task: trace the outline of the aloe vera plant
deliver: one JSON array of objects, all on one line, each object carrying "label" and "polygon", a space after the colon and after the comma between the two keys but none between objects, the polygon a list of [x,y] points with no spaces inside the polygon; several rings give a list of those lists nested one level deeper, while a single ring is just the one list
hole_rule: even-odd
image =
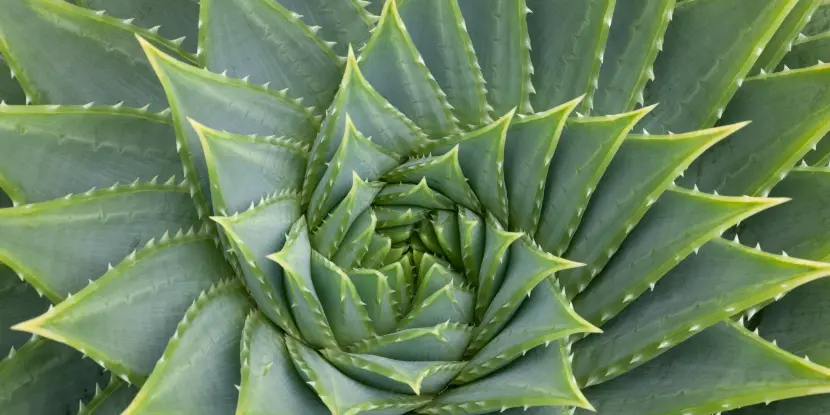
[{"label": "aloe vera plant", "polygon": [[830,90],[830,3],[820,0],[471,0],[77,0],[0,0],[0,348],[12,350],[0,363],[0,414],[491,414],[579,415],[830,414],[830,302],[830,183]]}]

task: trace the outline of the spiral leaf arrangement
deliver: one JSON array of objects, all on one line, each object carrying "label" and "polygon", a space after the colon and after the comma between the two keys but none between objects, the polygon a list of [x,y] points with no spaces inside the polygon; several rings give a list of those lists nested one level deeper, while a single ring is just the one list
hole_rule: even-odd
[{"label": "spiral leaf arrangement", "polygon": [[41,414],[365,414],[704,415],[830,414],[830,282],[830,189],[830,85],[830,5],[818,0],[559,0],[82,0],[0,0],[0,73],[0,145],[0,300],[0,347],[12,349],[0,363],[0,414]]}]

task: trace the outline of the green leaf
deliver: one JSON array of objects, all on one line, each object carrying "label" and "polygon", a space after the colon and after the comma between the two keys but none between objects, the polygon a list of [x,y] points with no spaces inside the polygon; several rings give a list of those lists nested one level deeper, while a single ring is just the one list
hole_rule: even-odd
[{"label": "green leaf", "polygon": [[404,395],[367,386],[352,379],[339,371],[316,352],[290,337],[286,337],[287,347],[301,375],[317,394],[331,412],[335,414],[354,415],[373,412],[379,408],[383,408],[383,413],[391,415],[401,415],[421,406],[431,398]]},{"label": "green leaf", "polygon": [[378,234],[389,237],[394,249],[396,244],[405,244],[413,234],[414,226],[410,224],[411,225],[404,225],[392,227],[388,227],[383,229],[378,229]]},{"label": "green leaf", "polygon": [[[524,231],[529,233],[536,230],[540,218],[548,170],[567,118],[573,109],[581,102],[581,97],[543,112],[527,116],[519,115],[511,121],[507,134],[504,150],[504,179],[507,189],[507,200],[509,200],[509,228],[513,230]],[[539,183],[539,187],[528,185],[532,183]]]},{"label": "green leaf", "polygon": [[830,32],[823,33],[808,37],[801,37],[793,42],[792,50],[785,55],[781,61],[782,69],[785,65],[789,68],[797,69],[810,67],[816,65],[820,65],[825,61],[830,61]]},{"label": "green leaf", "polygon": [[365,268],[374,269],[380,267],[382,263],[391,250],[391,238],[378,234],[371,235],[372,236],[369,248],[366,254],[361,260],[360,265]]},{"label": "green leaf", "polygon": [[604,51],[598,56],[601,64],[594,100],[594,112],[600,114],[613,114],[634,109],[637,103],[644,105],[643,91],[648,81],[654,79],[653,65],[661,47],[666,30],[673,16],[676,0],[632,0],[614,8],[613,18]]},{"label": "green leaf", "polygon": [[[830,391],[830,370],[800,359],[764,341],[743,328],[731,322],[723,322],[702,332],[641,367],[611,381],[586,389],[586,396],[596,407],[598,412],[625,415],[663,415],[669,413],[711,413],[758,403]],[[576,414],[587,415],[587,411],[579,410]]]},{"label": "green leaf", "polygon": [[332,257],[332,262],[338,266],[345,269],[350,269],[356,267],[367,253],[374,236],[375,229],[377,224],[377,219],[374,213],[371,209],[366,209],[351,225],[346,233],[340,246]]},{"label": "green leaf", "polygon": [[396,1],[386,1],[380,20],[372,32],[372,36],[361,53],[359,60],[360,69],[370,84],[384,97],[430,136],[440,137],[457,131],[456,121],[446,95],[430,72],[407,31],[397,9]]},{"label": "green leaf", "polygon": [[830,414],[830,396],[823,394],[798,398],[787,399],[767,404],[762,404],[750,406],[729,412],[730,415],[776,415],[799,414],[824,415]]},{"label": "green leaf", "polygon": [[305,201],[309,200],[325,169],[325,164],[331,160],[340,146],[340,141],[346,131],[346,115],[350,118],[357,129],[376,144],[390,152],[401,155],[410,155],[413,150],[427,141],[426,136],[415,124],[394,107],[373,88],[362,74],[352,49],[349,49],[344,75],[333,103],[328,110],[320,131],[315,140],[311,153],[304,186]]},{"label": "green leaf", "polygon": [[135,255],[120,263],[90,285],[37,318],[18,324],[13,328],[37,334],[68,345],[80,351],[125,380],[140,385],[149,376],[183,315],[192,302],[200,293],[233,273],[214,243],[219,242],[205,228],[203,232],[182,234],[172,237],[166,235],[157,242],[152,241]]},{"label": "green leaf", "polygon": [[375,334],[366,306],[361,299],[351,279],[342,269],[317,252],[312,250],[311,261],[311,275],[320,300],[335,338],[340,346],[346,346],[368,338]]},{"label": "green leaf", "polygon": [[460,361],[471,338],[473,327],[451,323],[443,323],[430,328],[423,328],[409,329],[365,340],[355,344],[348,348],[348,352],[354,353],[375,355],[392,359],[410,361]]},{"label": "green leaf", "polygon": [[21,278],[10,268],[0,264],[0,356],[11,348],[19,347],[25,343],[30,336],[28,334],[10,329],[14,324],[33,318],[47,310],[50,304],[48,300],[39,297],[38,292]]},{"label": "green leaf", "polygon": [[494,338],[472,357],[465,368],[453,382],[457,384],[464,384],[487,375],[507,365],[520,356],[532,349],[566,337],[573,334],[585,332],[595,333],[600,331],[578,315],[564,297],[556,288],[552,279],[546,279],[534,288],[529,297],[523,301],[515,315]]},{"label": "green leaf", "polygon": [[16,204],[40,202],[88,190],[93,187],[107,187],[117,182],[129,183],[135,180],[148,181],[155,177],[164,180],[181,173],[181,165],[175,151],[175,133],[165,117],[143,111],[118,107],[74,107],[2,106],[0,110],[0,185]]},{"label": "green leaf", "polygon": [[20,85],[13,75],[13,73],[6,62],[0,54],[0,102],[4,102],[9,105],[23,105],[26,101],[26,97],[25,93]]},{"label": "green leaf", "polygon": [[585,263],[586,267],[561,273],[557,277],[570,298],[582,290],[604,267],[623,241],[653,204],[671,184],[673,179],[683,172],[693,160],[710,147],[746,124],[742,123],[684,134],[660,136],[628,136],[620,148],[599,184],[577,232],[565,255],[569,259]]},{"label": "green leaf", "polygon": [[436,394],[443,390],[449,382],[466,363],[460,362],[419,362],[395,360],[367,354],[352,354],[330,349],[321,351],[324,357],[346,375],[365,384],[394,392],[409,394]]},{"label": "green leaf", "polygon": [[177,144],[187,178],[192,183],[198,205],[210,200],[210,184],[205,158],[199,138],[191,124],[190,119],[214,129],[227,131],[236,134],[255,134],[261,136],[284,136],[309,146],[317,132],[318,124],[309,111],[283,93],[270,90],[262,86],[251,84],[244,80],[238,80],[186,65],[174,59],[139,37],[141,45],[165,89],[172,111],[177,137]]},{"label": "green leaf", "polygon": [[197,51],[197,28],[199,17],[199,0],[149,0],[131,1],[109,0],[76,0],[76,4],[94,10],[106,10],[107,14],[124,19],[134,19],[133,23],[140,27],[151,28],[165,38],[176,40],[172,41],[191,53]]},{"label": "green leaf", "polygon": [[592,406],[585,398],[576,383],[570,370],[566,348],[564,341],[558,341],[548,345],[536,347],[504,369],[487,377],[459,387],[445,391],[418,412],[425,414],[475,414],[504,409],[528,406],[575,406],[592,410]]},{"label": "green leaf", "polygon": [[449,284],[462,286],[464,282],[463,278],[457,273],[451,270],[449,264],[435,256],[427,252],[422,255],[419,263],[417,263],[418,270],[416,291],[412,301],[414,305],[422,302],[435,293]]},{"label": "green leaf", "polygon": [[400,183],[398,184],[389,184],[383,188],[374,201],[374,205],[391,206],[404,205],[421,207],[429,209],[436,209],[453,210],[455,206],[454,202],[442,194],[430,188],[424,176],[417,185]]},{"label": "green leaf", "polygon": [[645,102],[660,102],[659,106],[645,117],[639,126],[653,132],[689,131],[712,126],[722,115],[724,106],[728,103],[779,26],[798,0],[778,0],[751,2],[740,0],[696,0],[682,2],[675,8],[673,21],[666,33],[664,42],[658,46],[664,50],[658,55],[654,66],[655,80],[647,85],[645,92]]},{"label": "green leaf", "polygon": [[277,192],[289,191],[298,192],[302,189],[303,174],[306,164],[308,146],[290,139],[271,137],[246,136],[213,130],[194,121],[190,121],[200,140],[209,176],[214,210],[224,215],[246,211],[254,203]]},{"label": "green leaf", "polygon": [[530,296],[535,287],[558,271],[582,266],[582,264],[556,257],[543,251],[534,244],[530,238],[523,237],[510,246],[510,250],[505,259],[507,266],[502,282],[493,287],[498,289],[488,303],[487,308],[481,317],[476,336],[470,346],[470,350],[479,350],[497,335],[514,315],[522,302],[525,296]]},{"label": "green leaf", "polygon": [[95,396],[78,411],[77,415],[119,415],[127,408],[137,393],[138,389],[131,387],[127,384],[115,376],[112,376],[108,385],[104,389],[96,388]]},{"label": "green leaf", "polygon": [[540,244],[545,251],[560,255],[564,253],[581,220],[586,207],[596,187],[629,131],[652,107],[648,107],[634,112],[606,117],[572,118],[568,120],[559,140],[547,173],[540,218],[534,239]]},{"label": "green leaf", "polygon": [[396,323],[396,314],[393,294],[386,275],[374,269],[356,269],[348,272],[349,279],[351,280],[361,300],[364,304],[374,328],[374,331],[378,334],[383,335],[394,331]]},{"label": "green leaf", "polygon": [[797,167],[790,171],[787,177],[772,189],[771,195],[775,197],[784,197],[793,199],[785,204],[751,217],[739,226],[739,234],[742,241],[750,246],[758,244],[770,252],[783,252],[796,257],[824,261],[830,260],[830,236],[827,232],[826,224],[830,223],[830,168]]},{"label": "green leaf", "polygon": [[90,360],[82,358],[81,354],[66,346],[49,340],[33,338],[11,356],[0,361],[0,407],[5,412],[11,414],[46,415],[73,413],[77,410],[79,401],[91,398],[94,394],[97,384],[104,384],[108,377],[100,367]]},{"label": "green leaf", "polygon": [[375,181],[399,164],[399,156],[386,150],[370,141],[357,130],[347,114],[344,135],[340,141],[338,149],[312,194],[308,209],[309,225],[315,229],[326,216],[349,192],[352,187],[352,177],[359,177],[366,181]]},{"label": "green leaf", "polygon": [[402,318],[398,326],[401,329],[406,329],[426,327],[430,327],[443,322],[448,322],[464,324],[473,324],[474,290],[451,282],[420,302],[415,304],[407,315]]},{"label": "green leaf", "polygon": [[174,184],[172,180],[166,184],[144,183],[116,186],[101,190],[94,190],[78,195],[71,195],[55,200],[0,210],[0,234],[5,235],[0,241],[0,260],[19,273],[29,283],[55,303],[86,286],[89,279],[96,279],[107,270],[108,263],[118,262],[153,238],[160,238],[165,232],[201,226],[185,185]]},{"label": "green leaf", "polygon": [[467,278],[467,282],[477,287],[479,284],[479,277],[481,270],[481,266],[484,255],[486,235],[485,222],[478,216],[470,210],[460,207],[458,210],[459,236],[462,254],[463,268]]},{"label": "green leaf", "polygon": [[475,53],[484,78],[486,81],[488,106],[485,108],[498,118],[514,109],[521,113],[532,113],[533,109],[530,104],[530,95],[535,92],[531,83],[531,77],[534,71],[531,61],[530,39],[528,35],[528,24],[525,17],[529,11],[524,0],[458,0]]},{"label": "green leaf", "polygon": [[830,139],[824,139],[828,137],[826,134],[825,137],[818,142],[810,152],[805,156],[804,161],[810,165],[815,166],[830,166]]},{"label": "green leaf", "polygon": [[359,46],[366,42],[370,35],[370,28],[378,18],[365,11],[359,0],[278,0],[279,3],[296,13],[310,26],[319,27],[317,35],[328,42],[329,46],[333,48],[337,53],[342,55],[346,53],[349,45]]},{"label": "green leaf", "polygon": [[768,72],[772,72],[786,55],[788,55],[793,47],[793,42],[818,8],[824,0],[799,0],[788,14],[775,33],[769,41],[753,67],[750,73],[755,74],[761,71],[762,69]]},{"label": "green leaf", "polygon": [[[593,108],[593,93],[596,89],[605,47],[615,8],[616,0],[594,0],[575,2],[567,0],[528,0],[527,5],[532,13],[527,15],[527,24],[531,46],[530,55],[534,70],[532,79],[536,92],[531,101],[535,110],[540,111],[552,108],[580,96],[586,95],[581,107],[587,112]],[[620,7],[628,9],[630,1]]]},{"label": "green leaf", "polygon": [[238,405],[235,414],[240,415],[263,415],[272,413],[276,407],[287,413],[325,413],[326,409],[313,390],[307,386],[295,367],[285,343],[283,335],[258,312],[254,311],[247,317],[242,335],[241,350],[242,371]]},{"label": "green leaf", "polygon": [[111,105],[121,102],[130,107],[148,106],[157,111],[167,107],[164,92],[149,63],[134,38],[137,34],[149,39],[176,58],[192,62],[190,55],[152,32],[136,27],[125,21],[102,15],[60,0],[4,0],[2,6],[4,11],[0,19],[0,50],[26,92],[27,102],[49,104],[82,105],[90,102]]},{"label": "green leaf", "polygon": [[[328,258],[335,254],[346,235],[347,231],[365,210],[369,208],[373,199],[383,186],[383,182],[367,182],[361,179],[356,172],[352,171],[351,188],[338,204],[318,227],[312,231],[311,239],[313,248]],[[380,218],[378,214],[378,227],[380,224]]]},{"label": "green leaf", "polygon": [[461,243],[459,236],[459,220],[456,212],[444,210],[437,210],[432,213],[431,224],[435,235],[442,252],[456,270],[464,270],[464,263],[462,257]]},{"label": "green leaf", "polygon": [[188,310],[175,332],[153,372],[123,415],[154,414],[162,412],[175,413],[231,414],[237,406],[238,393],[234,388],[240,381],[240,339],[247,315],[253,304],[248,299],[243,285],[237,280],[221,282],[206,293],[204,291]]},{"label": "green leaf", "polygon": [[378,222],[377,226],[379,231],[385,229],[396,227],[416,224],[425,219],[429,216],[430,210],[419,206],[375,206],[374,209]]},{"label": "green leaf", "polygon": [[481,205],[475,193],[467,182],[460,164],[460,146],[457,145],[443,155],[411,159],[385,175],[383,179],[388,182],[400,182],[413,184],[420,183],[424,178],[430,186],[464,207],[477,212],[481,210]]},{"label": "green leaf", "polygon": [[614,319],[603,326],[604,335],[588,337],[575,345],[574,371],[581,384],[596,384],[617,376],[654,358],[702,330],[741,311],[787,292],[793,288],[830,274],[830,265],[775,256],[717,238],[702,248],[699,254],[690,257],[663,277],[652,292],[647,293],[627,307]]},{"label": "green leaf", "polygon": [[483,208],[505,224],[508,219],[508,204],[504,176],[505,146],[508,128],[515,112],[511,110],[505,115],[496,121],[477,130],[462,134],[449,136],[432,142],[423,149],[421,153],[429,153],[444,154],[453,150],[454,146],[458,147],[458,158],[460,168],[470,187],[481,202]]},{"label": "green leaf", "polygon": [[453,114],[459,119],[459,123],[472,127],[488,122],[487,101],[485,82],[460,8],[456,0],[399,1],[399,11],[415,46],[419,51],[427,67],[442,90],[446,92],[448,102],[453,108]]},{"label": "green leaf", "polygon": [[476,321],[481,320],[501,286],[507,273],[509,254],[508,250],[515,241],[521,237],[522,233],[506,231],[499,222],[489,214],[485,218],[484,244],[480,271],[476,279],[477,293],[475,311]]},{"label": "green leaf", "polygon": [[801,32],[807,36],[812,36],[830,30],[830,9],[830,5],[826,1],[822,1],[821,4],[812,15],[809,21]]},{"label": "green leaf", "polygon": [[628,236],[618,251],[592,283],[574,299],[574,305],[579,315],[597,325],[603,324],[618,313],[629,303],[651,288],[684,259],[709,241],[717,237],[739,222],[757,213],[788,201],[788,199],[769,199],[715,196],[673,187],[663,194]]},{"label": "green leaf", "polygon": [[259,309],[272,321],[289,334],[299,336],[297,329],[291,317],[290,306],[286,298],[283,271],[278,264],[265,258],[269,255],[280,250],[285,243],[286,235],[294,223],[301,217],[300,195],[288,193],[272,195],[254,208],[242,213],[229,217],[212,217],[220,225],[239,258],[245,283]]},{"label": "green leaf", "polygon": [[306,220],[302,216],[291,228],[288,234],[284,245],[280,251],[266,258],[276,262],[282,267],[285,284],[286,297],[291,305],[290,310],[302,337],[309,344],[317,348],[336,347],[336,342],[317,294],[311,277],[311,248]]},{"label": "green leaf", "polygon": [[316,29],[309,28],[299,16],[274,0],[206,0],[201,2],[199,44],[201,52],[200,57],[208,70],[217,73],[227,71],[228,76],[235,78],[250,77],[250,81],[257,84],[270,83],[270,87],[276,90],[288,89],[288,95],[294,98],[301,98],[304,104],[315,106],[322,112],[331,102],[340,81],[341,67],[333,50],[314,34]]},{"label": "green leaf", "polygon": [[[830,129],[830,64],[817,67],[749,79],[731,101],[722,121],[728,123],[740,120],[752,120],[751,124],[705,153],[690,168],[683,183],[689,186],[696,184],[705,191],[717,190],[722,193],[736,195],[766,195],[786,174]],[[786,118],[786,123],[774,122]]]}]

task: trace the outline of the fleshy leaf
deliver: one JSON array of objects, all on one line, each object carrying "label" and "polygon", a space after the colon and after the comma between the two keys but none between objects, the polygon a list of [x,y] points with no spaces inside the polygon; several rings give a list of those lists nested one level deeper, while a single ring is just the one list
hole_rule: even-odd
[{"label": "fleshy leaf", "polygon": [[382,407],[384,414],[393,415],[401,415],[426,403],[430,398],[405,395],[374,388],[360,383],[341,373],[315,351],[290,337],[286,337],[286,344],[295,365],[304,379],[315,391],[333,414],[354,415],[366,412],[370,413]]},{"label": "fleshy leaf", "polygon": [[374,209],[378,222],[377,226],[379,230],[395,227],[411,225],[418,223],[429,216],[430,210],[419,206],[400,206],[390,205],[388,206],[376,206]]},{"label": "fleshy leaf", "polygon": [[340,80],[341,70],[337,57],[332,49],[316,36],[313,30],[302,21],[301,17],[274,0],[206,0],[201,2],[199,45],[201,52],[200,57],[206,68],[215,73],[227,71],[228,76],[235,78],[250,77],[250,81],[257,84],[270,83],[269,87],[275,90],[288,89],[288,95],[294,98],[301,98],[304,104],[315,106],[322,112],[332,99]]},{"label": "fleshy leaf", "polygon": [[147,181],[157,178],[164,180],[181,173],[181,164],[175,152],[175,132],[165,117],[143,111],[118,107],[89,107],[1,106],[0,111],[0,186],[17,204],[39,202],[86,191],[93,187],[108,187],[117,182],[129,183],[135,180]]},{"label": "fleshy leaf", "polygon": [[107,269],[108,263],[118,262],[153,238],[160,238],[166,232],[201,226],[185,185],[174,184],[171,180],[168,184],[136,183],[74,195],[55,200],[0,210],[0,232],[4,237],[0,239],[0,260],[22,275],[28,282],[54,302],[58,302],[67,295],[78,291],[87,285],[87,281],[101,276]]},{"label": "fleshy leaf", "polygon": [[464,324],[471,324],[473,320],[474,291],[468,288],[449,283],[419,303],[414,304],[409,314],[402,318],[399,324],[400,329],[428,327],[444,322],[448,322]]},{"label": "fleshy leaf", "polygon": [[396,323],[396,313],[394,309],[394,297],[386,275],[374,269],[357,269],[349,271],[348,275],[366,309],[374,327],[374,331],[378,334],[383,335],[393,331]]},{"label": "fleshy leaf", "polygon": [[217,130],[222,130],[237,134],[255,134],[261,136],[283,136],[304,144],[311,144],[317,132],[318,124],[309,111],[283,93],[272,91],[267,88],[186,65],[174,59],[139,37],[139,41],[165,89],[172,113],[177,135],[177,144],[187,178],[195,188],[197,204],[206,203],[210,198],[209,177],[205,158],[199,138],[192,126],[189,119]]},{"label": "fleshy leaf", "polygon": [[800,38],[793,42],[792,50],[783,57],[781,64],[781,69],[784,70],[783,65],[793,69],[810,67],[817,64],[821,65],[825,61],[830,60],[830,32],[823,33],[808,37]]},{"label": "fleshy leaf", "polygon": [[27,102],[48,104],[81,105],[93,102],[103,105],[113,105],[121,102],[130,107],[141,107],[149,104],[152,109],[157,111],[167,107],[164,91],[135,39],[137,34],[147,38],[178,59],[192,61],[190,55],[150,31],[133,26],[128,22],[102,15],[61,0],[4,0],[2,4],[3,13],[0,19],[0,49],[26,92]]},{"label": "fleshy leaf", "polygon": [[7,63],[0,54],[0,102],[4,102],[9,105],[23,105],[26,101],[26,97],[25,93],[20,85],[13,75],[12,71],[9,67]]},{"label": "fleshy leaf", "polygon": [[369,248],[366,254],[362,259],[359,266],[366,268],[373,269],[380,267],[384,260],[390,252],[392,248],[391,245],[391,240],[389,237],[379,234],[373,234],[371,239]]},{"label": "fleshy leaf", "polygon": [[13,330],[9,328],[15,324],[34,317],[46,311],[50,305],[47,299],[39,297],[38,292],[21,278],[10,268],[0,264],[0,356],[13,348],[17,348],[24,344],[31,336],[26,333]]},{"label": "fleshy leaf", "polygon": [[374,205],[391,206],[402,205],[417,206],[429,209],[437,209],[452,210],[455,206],[452,200],[430,188],[424,176],[418,184],[388,184],[377,196],[374,201]]},{"label": "fleshy leaf", "polygon": [[459,236],[462,254],[463,268],[469,283],[477,287],[479,284],[479,278],[482,261],[484,256],[486,236],[485,221],[471,211],[462,207],[458,209]]},{"label": "fleshy leaf", "polygon": [[443,323],[430,328],[424,328],[408,329],[362,341],[349,347],[347,351],[354,353],[370,354],[397,360],[416,361],[460,361],[471,338],[472,332],[472,327],[450,323]]},{"label": "fleshy leaf", "polygon": [[742,0],[697,0],[680,2],[674,11],[672,24],[668,27],[664,41],[658,46],[664,50],[658,55],[654,66],[655,80],[647,85],[645,92],[645,102],[660,102],[659,106],[645,117],[639,126],[653,132],[686,131],[710,127],[721,117],[724,107],[732,97],[778,27],[798,0],[774,0],[748,3]]},{"label": "fleshy leaf", "polygon": [[793,47],[793,43],[811,17],[823,0],[799,0],[786,17],[768,43],[759,57],[750,73],[754,75],[761,70],[768,72],[772,72]]},{"label": "fleshy leaf", "polygon": [[378,92],[429,135],[439,137],[456,131],[455,119],[445,93],[431,74],[406,29],[397,8],[397,1],[387,1],[381,14],[380,20],[372,32],[372,36],[361,53],[359,60],[360,69],[365,77]]},{"label": "fleshy leaf", "polygon": [[306,220],[302,216],[291,228],[288,234],[284,245],[278,253],[269,255],[268,259],[277,262],[282,268],[287,299],[291,305],[290,309],[302,337],[309,344],[317,348],[336,347],[336,342],[317,294],[311,277],[311,248]]},{"label": "fleshy leaf", "polygon": [[565,255],[569,259],[586,263],[586,267],[561,273],[558,277],[570,298],[582,290],[604,267],[626,237],[651,206],[670,185],[673,179],[684,171],[693,160],[710,147],[746,124],[742,123],[684,134],[660,136],[628,136],[616,155],[599,184],[577,232]]},{"label": "fleshy leaf", "polygon": [[464,270],[464,263],[462,257],[461,243],[459,236],[459,229],[458,216],[456,212],[444,210],[436,210],[432,215],[431,224],[442,252],[456,270]]},{"label": "fleshy leaf", "polygon": [[246,317],[253,304],[248,299],[243,285],[237,280],[221,282],[205,294],[204,291],[187,311],[149,378],[123,415],[152,414],[163,412],[211,414],[228,414],[233,412],[237,405],[238,394],[234,387],[240,380],[240,340]]},{"label": "fleshy leaf", "polygon": [[141,27],[155,30],[162,36],[173,41],[189,52],[197,52],[197,28],[199,17],[199,2],[195,0],[150,0],[132,1],[110,0],[76,0],[75,3],[92,10],[106,10],[107,14],[124,19],[134,19],[133,23]]},{"label": "fleshy leaf", "polygon": [[343,270],[316,251],[312,251],[311,260],[311,275],[321,303],[332,331],[339,344],[346,346],[368,338],[374,334],[374,329],[367,310],[350,278]]},{"label": "fleshy leaf", "polygon": [[660,278],[707,242],[719,236],[729,228],[750,216],[785,202],[788,199],[771,199],[713,196],[697,192],[673,188],[666,192],[645,215],[642,220],[627,237],[617,253],[612,257],[604,269],[586,289],[573,300],[578,314],[594,324],[600,325],[613,317],[628,304],[657,283]]},{"label": "fleshy leaf", "polygon": [[240,415],[261,415],[272,413],[276,407],[287,413],[325,414],[327,410],[311,388],[307,386],[295,367],[287,348],[282,334],[275,328],[259,313],[255,311],[248,315],[242,335],[241,352],[242,371],[238,405],[235,414]]},{"label": "fleshy leaf", "polygon": [[377,219],[374,213],[371,209],[367,209],[353,222],[346,233],[340,246],[332,257],[332,262],[342,268],[347,269],[355,268],[357,265],[367,253],[373,238],[377,223]]},{"label": "fleshy leaf", "polygon": [[494,112],[493,116],[500,117],[515,108],[520,113],[529,113],[533,111],[530,102],[530,95],[535,92],[531,83],[533,68],[531,61],[530,39],[528,35],[528,24],[525,17],[529,11],[524,0],[458,0],[476,56],[487,87],[488,110]]},{"label": "fleshy leaf", "polygon": [[[532,79],[536,92],[531,101],[535,110],[540,111],[549,109],[583,95],[587,95],[581,105],[585,111],[590,111],[593,106],[592,94],[597,88],[604,51],[615,8],[616,0],[591,0],[575,2],[567,0],[528,0],[527,5],[532,13],[527,15],[527,23],[531,47],[530,54],[534,70]],[[619,8],[635,7],[627,2]]]},{"label": "fleshy leaf", "polygon": [[830,264],[826,264],[778,257],[717,238],[702,248],[699,254],[690,257],[663,277],[652,292],[647,293],[628,306],[615,318],[603,326],[604,335],[588,337],[575,345],[574,370],[581,384],[589,385],[602,382],[619,375],[652,359],[692,336],[697,332],[752,306],[785,293],[798,286],[830,274]]},{"label": "fleshy leaf", "polygon": [[599,60],[602,64],[600,68],[598,83],[594,98],[594,112],[598,114],[613,114],[634,109],[637,104],[644,105],[643,92],[647,82],[654,79],[653,65],[661,47],[666,30],[673,17],[676,0],[629,0],[614,8],[613,17],[613,23],[610,28],[604,52],[600,53]]},{"label": "fleshy leaf", "polygon": [[82,358],[82,355],[69,347],[49,340],[33,338],[19,349],[10,357],[0,361],[0,407],[5,412],[11,414],[48,414],[73,413],[78,409],[78,400],[85,400],[93,396],[97,384],[105,384],[108,377],[100,367],[90,360]]},{"label": "fleshy leaf", "polygon": [[[380,182],[367,182],[361,179],[356,172],[352,172],[351,188],[334,209],[328,215],[319,227],[313,229],[311,239],[313,248],[325,256],[330,257],[335,254],[350,227],[370,205],[373,199],[384,185]],[[380,217],[377,221],[380,225]]]},{"label": "fleshy leaf", "polygon": [[481,320],[504,280],[507,271],[510,246],[523,235],[517,232],[509,232],[503,229],[502,225],[489,214],[485,217],[484,246],[479,274],[476,281],[477,291],[475,314],[477,320]]},{"label": "fleshy leaf", "polygon": [[442,90],[446,92],[448,102],[453,108],[453,113],[458,119],[460,124],[474,127],[490,120],[486,108],[487,104],[485,83],[461,10],[456,0],[429,0],[399,1],[399,11],[415,46],[419,51],[427,67]]},{"label": "fleshy leaf", "polygon": [[378,19],[363,9],[362,2],[357,0],[278,0],[279,3],[299,15],[294,17],[302,18],[309,26],[318,28],[317,35],[324,40],[339,54],[345,54],[350,44],[357,46],[362,45],[370,37],[370,26]]},{"label": "fleshy leaf", "polygon": [[429,404],[417,412],[425,414],[477,414],[509,408],[537,406],[562,406],[569,405],[593,410],[592,406],[585,398],[579,389],[571,372],[565,345],[562,340],[550,344],[537,347],[515,361],[508,367],[487,377],[441,393]]},{"label": "fleshy leaf", "polygon": [[648,107],[634,112],[612,116],[569,119],[561,136],[545,179],[544,195],[539,223],[535,235],[535,239],[545,251],[560,255],[564,253],[581,220],[586,207],[596,187],[629,131],[652,107]]},{"label": "fleshy leaf", "polygon": [[399,393],[413,394],[434,394],[440,392],[458,372],[465,363],[461,362],[418,362],[396,360],[365,354],[352,354],[330,349],[322,351],[327,360],[348,376],[365,384]]},{"label": "fleshy leaf", "polygon": [[748,79],[729,104],[722,121],[726,123],[742,120],[752,120],[751,124],[706,152],[689,168],[683,182],[689,187],[696,183],[703,191],[716,190],[721,193],[733,195],[766,195],[786,174],[830,129],[830,64],[816,67]]},{"label": "fleshy leaf", "polygon": [[215,235],[204,232],[161,238],[158,243],[152,242],[132,257],[122,262],[82,290],[39,317],[16,325],[14,329],[28,331],[66,344],[84,353],[104,367],[132,383],[140,385],[150,374],[180,320],[191,303],[204,290],[233,274],[215,243]]},{"label": "fleshy leaf", "polygon": [[282,329],[292,335],[299,335],[291,317],[290,306],[286,298],[283,272],[277,263],[268,260],[266,256],[278,251],[283,247],[288,232],[293,224],[301,217],[300,196],[296,194],[277,194],[271,196],[255,207],[243,213],[228,217],[217,217],[213,218],[223,229],[238,257],[241,265],[245,283],[259,309]]},{"label": "fleshy leaf", "polygon": [[787,399],[767,404],[766,403],[747,407],[729,412],[730,415],[776,415],[799,414],[822,415],[830,414],[830,397],[826,394],[817,395],[798,398]]},{"label": "fleshy leaf", "polygon": [[109,383],[104,389],[96,388],[95,395],[91,400],[83,405],[76,415],[119,415],[127,408],[138,392],[138,389],[131,386],[114,375],[110,379]]},{"label": "fleshy leaf", "polygon": [[[830,370],[800,359],[766,342],[734,323],[723,322],[700,333],[639,368],[603,384],[586,389],[586,396],[596,406],[597,411],[622,415],[661,415],[669,413],[713,413],[752,404],[830,391]],[[578,410],[578,415],[588,415],[588,411]]]}]

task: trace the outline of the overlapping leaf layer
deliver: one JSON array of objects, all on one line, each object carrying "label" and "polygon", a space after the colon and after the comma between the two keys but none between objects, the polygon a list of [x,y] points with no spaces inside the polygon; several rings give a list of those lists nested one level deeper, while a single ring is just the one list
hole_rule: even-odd
[{"label": "overlapping leaf layer", "polygon": [[12,350],[0,363],[0,413],[19,414],[519,414],[703,415],[731,411],[740,414],[830,414],[830,309],[828,305],[830,262],[830,138],[830,57],[830,5],[818,0],[583,0],[139,0],[128,2],[109,0],[0,0],[0,347]]}]

